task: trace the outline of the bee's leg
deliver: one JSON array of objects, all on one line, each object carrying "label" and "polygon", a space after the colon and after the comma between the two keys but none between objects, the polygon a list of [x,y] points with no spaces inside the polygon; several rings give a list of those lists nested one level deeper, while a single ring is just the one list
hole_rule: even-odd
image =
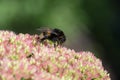
[{"label": "bee's leg", "polygon": [[58,46],[58,42],[56,40],[54,43],[54,47],[57,47]]},{"label": "bee's leg", "polygon": [[45,37],[40,39],[40,42],[43,43],[46,38],[47,40],[47,36],[45,36]]},{"label": "bee's leg", "polygon": [[43,39],[40,39],[41,44],[46,38],[42,38]]},{"label": "bee's leg", "polygon": [[56,37],[56,40],[54,42],[54,47],[58,47],[56,46],[60,45],[59,41]]}]

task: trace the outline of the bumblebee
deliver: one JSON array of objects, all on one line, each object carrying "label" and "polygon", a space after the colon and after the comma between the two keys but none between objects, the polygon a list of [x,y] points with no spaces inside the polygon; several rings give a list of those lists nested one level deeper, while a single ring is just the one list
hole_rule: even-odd
[{"label": "bumblebee", "polygon": [[59,29],[55,28],[55,29],[48,28],[45,28],[41,29],[36,29],[41,32],[40,36],[39,37],[40,42],[44,42],[45,40],[49,40],[53,42],[55,47],[59,45],[61,45],[66,41],[66,37],[63,31]]}]

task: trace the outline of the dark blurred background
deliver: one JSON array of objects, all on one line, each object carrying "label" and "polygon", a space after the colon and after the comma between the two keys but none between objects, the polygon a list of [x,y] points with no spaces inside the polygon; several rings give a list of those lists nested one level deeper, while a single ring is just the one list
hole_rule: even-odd
[{"label": "dark blurred background", "polygon": [[62,30],[63,30],[67,37],[67,40],[65,44],[68,48],[75,49],[75,51],[90,51],[94,53],[97,57],[101,59],[106,70],[108,70],[111,76],[112,80],[120,80],[119,76],[120,76],[120,48],[120,9],[119,0],[51,0],[53,1],[47,0],[0,0],[0,29],[3,30],[11,30],[17,33],[24,33],[35,34],[37,28],[44,27],[58,28]]}]

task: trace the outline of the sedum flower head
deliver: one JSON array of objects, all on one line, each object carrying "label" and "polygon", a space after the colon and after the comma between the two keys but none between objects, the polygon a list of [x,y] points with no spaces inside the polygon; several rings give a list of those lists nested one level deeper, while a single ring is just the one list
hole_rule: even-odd
[{"label": "sedum flower head", "polygon": [[97,58],[90,52],[76,52],[73,50],[69,49],[65,47],[61,47],[59,46],[55,48],[53,47],[51,43],[49,46],[49,42],[47,43],[48,45],[45,45],[41,43],[37,40],[38,35],[20,34],[16,35],[14,32],[6,31],[0,31],[0,80],[111,80],[109,75],[106,70],[105,71],[102,65],[102,62]]}]

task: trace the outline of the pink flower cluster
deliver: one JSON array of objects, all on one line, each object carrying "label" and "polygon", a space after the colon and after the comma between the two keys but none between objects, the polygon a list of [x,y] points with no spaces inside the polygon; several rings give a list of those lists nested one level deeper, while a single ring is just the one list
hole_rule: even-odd
[{"label": "pink flower cluster", "polygon": [[6,31],[0,31],[0,80],[111,80],[109,74],[104,69],[100,60],[95,57],[91,52],[76,52],[73,50],[62,47],[59,46],[55,48],[52,46],[47,46],[41,43],[37,40],[37,36],[39,35],[20,34],[16,35],[14,32]]}]

